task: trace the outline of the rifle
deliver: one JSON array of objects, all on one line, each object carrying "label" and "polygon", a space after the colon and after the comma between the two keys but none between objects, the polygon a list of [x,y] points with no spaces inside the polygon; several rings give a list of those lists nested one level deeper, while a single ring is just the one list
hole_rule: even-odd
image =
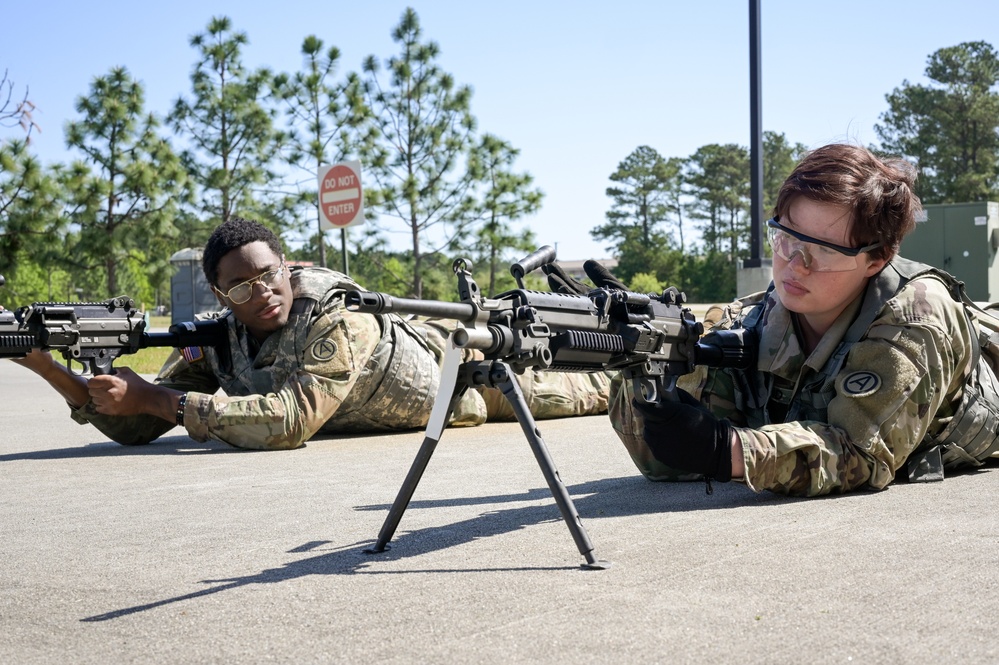
[{"label": "rifle", "polygon": [[[37,302],[17,309],[0,311],[0,358],[22,358],[33,349],[59,351],[68,362],[74,360],[86,365],[93,375],[114,374],[113,361],[122,355],[134,353],[145,347],[161,347],[214,346],[226,337],[225,324],[216,320],[176,323],[165,333],[147,333],[145,318],[137,309],[133,300],[125,295],[98,302]],[[0,287],[6,281],[0,275]]]},{"label": "rifle", "polygon": [[[346,310],[375,314],[392,313],[452,319],[459,323],[448,338],[439,391],[426,429],[424,441],[383,526],[375,545],[367,551],[373,553],[385,551],[459,399],[470,386],[497,387],[508,398],[581,555],[586,561],[583,568],[600,569],[610,564],[597,559],[570,497],[553,464],[545,444],[512,373],[526,370],[592,372],[618,369],[634,386],[636,398],[649,402],[675,398],[677,377],[692,372],[697,364],[721,367],[748,367],[755,361],[750,350],[755,348],[743,330],[703,333],[703,326],[685,306],[685,295],[672,287],[660,295],[636,293],[619,289],[597,288],[584,295],[526,290],[523,278],[532,271],[555,261],[555,249],[546,245],[509,268],[519,287],[492,298],[483,298],[471,274],[472,263],[464,258],[453,261],[452,269],[457,278],[460,303],[401,298],[378,292],[350,291],[345,295]],[[484,360],[460,361],[463,349],[481,350]]]}]

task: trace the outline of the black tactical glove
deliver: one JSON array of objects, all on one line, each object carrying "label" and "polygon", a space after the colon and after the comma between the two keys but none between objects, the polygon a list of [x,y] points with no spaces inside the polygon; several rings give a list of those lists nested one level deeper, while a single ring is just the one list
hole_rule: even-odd
[{"label": "black tactical glove", "polygon": [[568,275],[558,263],[554,262],[542,266],[542,270],[547,276],[548,282],[550,287],[553,292],[573,295],[586,295],[591,291],[590,287]]},{"label": "black tactical glove", "polygon": [[622,290],[629,290],[626,285],[611,274],[608,269],[596,261],[591,259],[584,262],[584,271],[597,287],[604,288]]},{"label": "black tactical glove", "polygon": [[[542,271],[547,275],[550,288],[555,292],[576,295],[587,295],[592,289],[588,286],[568,275],[556,261],[542,266]],[[628,290],[626,286],[597,261],[587,260],[584,264],[584,270],[588,276],[598,288],[604,288],[622,290]]]},{"label": "black tactical glove", "polygon": [[728,420],[721,420],[712,415],[687,392],[677,388],[678,401],[666,400],[651,404],[634,399],[634,407],[642,414],[644,421],[644,438],[656,459],[669,466],[679,470],[702,474],[707,478],[722,482],[731,481],[732,452],[731,448],[732,428]]}]

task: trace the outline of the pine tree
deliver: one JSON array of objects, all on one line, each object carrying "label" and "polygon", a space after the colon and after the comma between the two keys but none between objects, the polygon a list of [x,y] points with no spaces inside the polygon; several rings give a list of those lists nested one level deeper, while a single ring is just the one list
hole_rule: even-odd
[{"label": "pine tree", "polygon": [[[413,261],[411,295],[422,297],[424,255],[428,247],[440,249],[461,236],[473,219],[474,203],[470,195],[476,181],[466,166],[468,150],[473,143],[476,123],[470,111],[471,87],[456,85],[453,78],[436,64],[440,49],[434,41],[421,42],[422,32],[416,12],[408,7],[391,35],[402,51],[386,61],[388,80],[383,84],[379,77],[380,65],[373,55],[364,61],[366,98],[374,113],[380,134],[377,145],[364,151],[378,187],[371,200],[381,213],[402,223],[410,237]],[[432,229],[439,232],[433,241],[428,236]]]},{"label": "pine tree", "polygon": [[[371,116],[364,99],[361,82],[356,74],[350,72],[342,82],[333,81],[340,57],[340,50],[334,46],[324,50],[324,41],[311,34],[303,42],[301,49],[304,60],[303,69],[291,75],[282,73],[274,78],[275,95],[284,102],[290,131],[285,142],[286,161],[295,168],[298,176],[290,207],[297,210],[306,207],[316,230],[316,246],[320,265],[327,266],[326,249],[318,204],[317,174],[322,166],[341,162],[357,152],[355,143],[362,141],[372,142],[371,128],[364,132],[365,123]],[[340,229],[343,240],[346,229]]]},{"label": "pine tree", "polygon": [[648,146],[639,146],[622,161],[609,179],[616,184],[606,189],[606,195],[612,199],[611,208],[605,214],[608,222],[591,230],[591,235],[598,240],[620,241],[627,237],[634,237],[647,245],[661,237],[660,228],[667,222],[671,209],[668,191],[678,174],[670,170],[665,159],[654,149]]},{"label": "pine tree", "polygon": [[4,276],[7,283],[2,295],[27,300],[49,300],[45,290],[34,289],[25,281],[23,269],[29,265],[47,266],[49,275],[53,272],[62,244],[58,238],[61,202],[55,178],[30,151],[26,137],[0,142],[0,275]]},{"label": "pine tree", "polygon": [[199,51],[200,56],[191,77],[193,99],[178,98],[167,120],[186,144],[182,157],[192,181],[198,189],[196,214],[201,218],[197,229],[186,229],[188,237],[195,243],[205,239],[213,227],[236,214],[277,223],[275,216],[270,210],[270,193],[263,188],[274,179],[270,166],[278,148],[272,115],[263,105],[271,75],[265,70],[247,71],[242,61],[242,49],[249,42],[246,33],[234,30],[228,16],[211,18],[205,32],[196,34],[189,42]]},{"label": "pine tree", "polygon": [[987,42],[977,41],[941,49],[929,56],[925,73],[932,83],[928,85],[913,84],[906,80],[886,97],[889,107],[875,128],[885,152],[908,157],[917,163],[920,172],[916,187],[924,203],[949,203],[993,200],[999,196],[999,54]]},{"label": "pine tree", "polygon": [[724,251],[723,245],[727,240],[728,246],[727,255],[730,262],[734,262],[740,255],[740,249],[746,245],[748,225],[745,217],[748,210],[750,191],[749,155],[747,149],[735,144],[709,144],[699,148],[689,159],[684,177],[688,193],[695,200],[689,212],[692,217],[706,221],[702,228],[702,237],[709,251],[715,253]]},{"label": "pine tree", "polygon": [[540,209],[543,194],[540,189],[532,189],[533,177],[526,173],[513,173],[512,168],[519,152],[507,142],[493,135],[485,134],[470,155],[470,170],[474,179],[480,184],[477,194],[479,224],[475,230],[477,238],[472,245],[481,263],[485,263],[488,273],[488,294],[490,298],[498,291],[497,282],[502,272],[510,264],[505,259],[507,252],[511,250],[528,253],[534,250],[533,234],[526,230],[518,232],[511,226],[513,222]]},{"label": "pine tree", "polygon": [[133,79],[124,67],[116,67],[108,75],[94,79],[88,95],[77,98],[76,109],[83,117],[66,125],[66,144],[82,153],[82,159],[67,172],[65,180],[70,191],[70,220],[80,228],[69,256],[72,264],[81,269],[99,271],[105,277],[107,296],[119,295],[118,267],[130,253],[147,246],[155,239],[177,233],[172,224],[178,199],[182,194],[186,175],[168,141],[158,135],[159,122],[155,115],[144,111],[144,92],[141,84]]}]

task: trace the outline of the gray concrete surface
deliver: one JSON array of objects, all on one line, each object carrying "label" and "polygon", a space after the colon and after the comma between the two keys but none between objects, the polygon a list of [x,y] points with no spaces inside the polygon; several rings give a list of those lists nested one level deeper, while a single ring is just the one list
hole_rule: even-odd
[{"label": "gray concrete surface", "polygon": [[422,433],[317,440],[294,452],[253,453],[192,441],[178,429],[150,446],[127,448],[107,441],[94,429],[71,422],[61,401],[31,373],[0,360],[3,426],[0,466],[0,663],[556,663],[850,663],[999,663],[999,474],[995,468],[956,476],[936,485],[896,485],[886,491],[804,501],[754,493],[739,484],[718,485],[709,497],[703,484],[651,484],[639,476],[603,416],[540,422],[540,429],[600,557],[614,562],[610,570],[586,571],[516,422],[446,432],[387,553],[366,556],[422,440]]}]

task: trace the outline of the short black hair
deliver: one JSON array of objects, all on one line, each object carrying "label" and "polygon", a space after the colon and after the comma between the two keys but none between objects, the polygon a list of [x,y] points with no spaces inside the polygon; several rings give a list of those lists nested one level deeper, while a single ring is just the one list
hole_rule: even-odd
[{"label": "short black hair", "polygon": [[206,278],[211,285],[218,287],[218,266],[223,256],[231,251],[248,244],[259,241],[266,243],[276,255],[281,256],[283,252],[280,241],[272,231],[260,223],[255,221],[233,216],[215,229],[207,242],[203,253],[202,266]]}]

